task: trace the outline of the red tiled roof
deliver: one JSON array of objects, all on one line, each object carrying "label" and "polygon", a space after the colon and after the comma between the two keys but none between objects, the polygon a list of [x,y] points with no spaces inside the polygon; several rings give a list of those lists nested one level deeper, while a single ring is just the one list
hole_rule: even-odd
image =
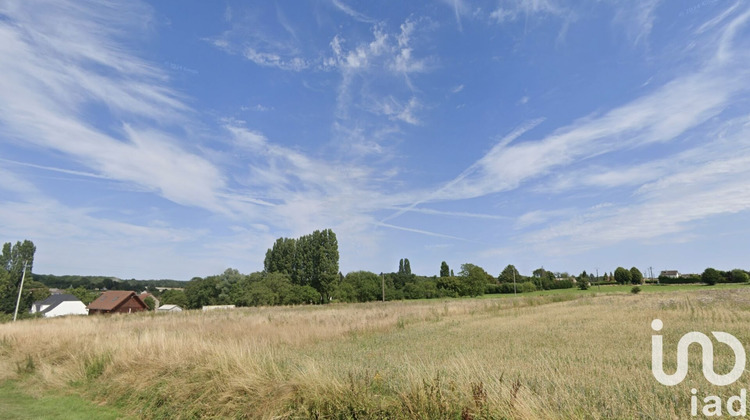
[{"label": "red tiled roof", "polygon": [[109,311],[113,310],[133,296],[140,301],[140,298],[137,297],[133,291],[106,291],[98,298],[89,304],[88,309],[91,310],[100,310]]}]

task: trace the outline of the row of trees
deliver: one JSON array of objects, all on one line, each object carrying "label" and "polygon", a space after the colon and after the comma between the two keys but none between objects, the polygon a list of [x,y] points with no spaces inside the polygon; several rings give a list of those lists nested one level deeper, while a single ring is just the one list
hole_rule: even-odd
[{"label": "row of trees", "polygon": [[750,281],[750,273],[740,269],[736,269],[729,271],[722,271],[711,268],[706,268],[700,277],[701,281],[709,285],[713,285],[719,283],[744,283]]},{"label": "row of trees", "polygon": [[38,274],[34,273],[33,276],[34,280],[42,283],[48,287],[62,289],[72,289],[81,288],[89,290],[129,290],[138,292],[147,291],[155,291],[157,287],[181,288],[185,286],[185,281],[170,280],[166,279],[160,280],[142,280],[130,279],[126,280],[108,276],[65,275]]},{"label": "row of trees", "polygon": [[[344,275],[339,272],[339,256],[337,239],[333,230],[325,229],[296,239],[279,238],[267,252],[264,261],[264,271],[245,275],[231,268],[221,274],[202,278],[196,277],[186,284],[184,290],[166,290],[159,294],[154,286],[179,287],[185,283],[167,280],[147,281],[127,280],[123,281],[109,277],[31,275],[36,248],[31,241],[4,244],[0,258],[0,312],[9,313],[13,311],[24,264],[27,264],[27,277],[21,304],[21,308],[29,308],[32,302],[50,296],[46,286],[65,288],[86,303],[93,301],[98,294],[91,289],[147,290],[159,296],[162,304],[170,303],[189,308],[199,308],[206,305],[231,304],[246,306],[340,302],[363,302],[383,299],[392,300],[468,296],[477,296],[487,293],[517,293],[574,287],[574,282],[584,289],[591,283],[642,284],[644,279],[642,273],[635,267],[628,269],[619,266],[614,272],[598,277],[584,271],[578,276],[552,272],[541,268],[534,270],[531,276],[524,276],[512,265],[508,265],[495,277],[480,267],[470,263],[462,264],[457,276],[445,261],[441,262],[439,276],[420,276],[412,273],[409,258],[400,258],[397,272],[375,274],[368,271],[355,271]],[[750,273],[742,270],[723,271],[707,268],[702,275],[683,278],[682,281],[712,284],[728,282],[748,282]]]},{"label": "row of trees", "polygon": [[288,276],[293,285],[313,287],[320,295],[320,301],[325,302],[331,300],[334,287],[339,274],[339,261],[338,242],[335,234],[330,228],[322,231],[315,230],[312,234],[302,236],[298,239],[286,238],[279,238],[267,252],[264,261],[264,272],[269,273],[280,273]]}]

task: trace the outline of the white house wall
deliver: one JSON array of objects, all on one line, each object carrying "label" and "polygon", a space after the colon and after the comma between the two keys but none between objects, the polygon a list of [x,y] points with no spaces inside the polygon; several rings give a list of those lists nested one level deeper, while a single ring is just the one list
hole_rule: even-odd
[{"label": "white house wall", "polygon": [[61,303],[56,307],[45,314],[45,317],[52,317],[68,315],[87,315],[88,311],[85,305],[80,301],[66,301]]}]

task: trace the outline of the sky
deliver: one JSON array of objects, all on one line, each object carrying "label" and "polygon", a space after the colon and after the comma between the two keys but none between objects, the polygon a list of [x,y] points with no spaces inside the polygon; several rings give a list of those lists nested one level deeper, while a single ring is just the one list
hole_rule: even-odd
[{"label": "sky", "polygon": [[750,2],[715,0],[462,0],[387,2],[343,0],[277,1],[4,0],[0,5],[0,243],[28,239],[36,243],[35,273],[109,275],[123,278],[187,280],[235,268],[245,273],[262,270],[264,254],[277,237],[295,237],[331,227],[338,236],[341,271],[396,272],[400,258],[408,258],[416,274],[437,275],[442,261],[458,272],[462,263],[477,264],[495,276],[510,263],[526,274],[539,267],[558,272],[612,272],[617,266],[699,273],[707,267],[750,269]]}]

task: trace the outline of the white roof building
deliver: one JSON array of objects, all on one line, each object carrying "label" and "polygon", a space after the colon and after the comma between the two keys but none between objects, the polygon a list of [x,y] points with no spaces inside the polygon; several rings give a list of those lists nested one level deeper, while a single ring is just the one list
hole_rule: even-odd
[{"label": "white roof building", "polygon": [[76,297],[69,294],[54,294],[44,300],[35,302],[32,304],[31,313],[42,313],[44,317],[52,317],[70,315],[88,315],[88,311],[85,304]]},{"label": "white roof building", "polygon": [[165,312],[181,312],[182,308],[177,305],[173,304],[164,304],[166,305],[162,305],[156,310],[160,311]]}]

